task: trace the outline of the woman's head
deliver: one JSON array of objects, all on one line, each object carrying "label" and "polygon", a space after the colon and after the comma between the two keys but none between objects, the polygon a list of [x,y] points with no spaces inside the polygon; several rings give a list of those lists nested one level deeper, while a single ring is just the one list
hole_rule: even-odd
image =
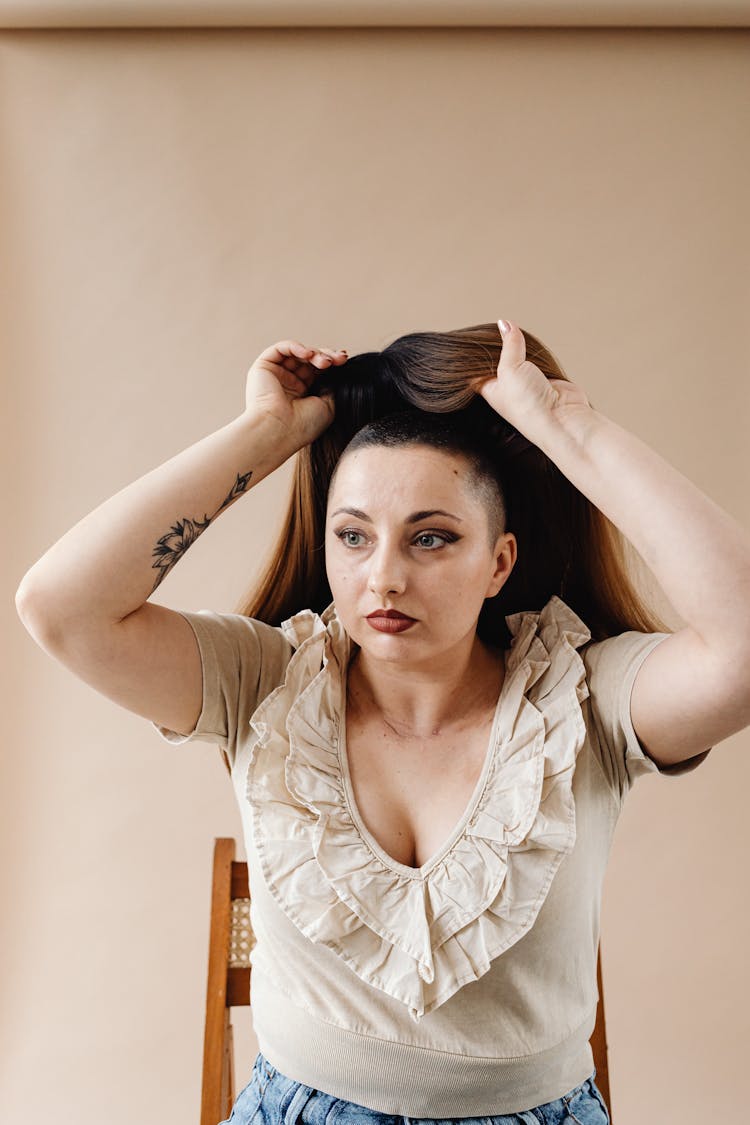
[{"label": "woman's head", "polygon": [[[441,415],[409,410],[371,422],[358,431],[342,453],[329,483],[325,535],[326,576],[342,624],[353,641],[380,659],[415,663],[443,657],[474,636],[485,599],[494,597],[506,582],[516,560],[516,537],[505,529],[505,507],[498,470],[491,451],[460,423]],[[394,609],[414,620],[403,632],[386,632],[367,618],[378,609]]]},{"label": "woman's head", "polygon": [[[483,640],[506,647],[512,638],[504,618],[519,611],[539,610],[556,593],[587,623],[596,641],[628,629],[661,630],[666,626],[643,602],[628,576],[626,541],[610,521],[564,476],[544,453],[497,414],[478,393],[479,384],[496,373],[503,345],[496,321],[443,332],[413,332],[396,339],[382,350],[356,354],[341,366],[321,373],[312,391],[332,390],[335,400],[335,418],[329,427],[311,444],[298,452],[288,511],[273,555],[262,579],[238,605],[237,611],[275,625],[305,607],[321,612],[333,599],[326,572],[324,546],[329,485],[339,459],[356,434],[370,423],[406,411],[438,416],[468,436],[478,455],[489,449],[504,502],[505,528],[517,542],[517,563],[496,595],[484,600],[477,629]],[[527,358],[549,377],[567,378],[553,354],[535,337],[524,330]]]}]

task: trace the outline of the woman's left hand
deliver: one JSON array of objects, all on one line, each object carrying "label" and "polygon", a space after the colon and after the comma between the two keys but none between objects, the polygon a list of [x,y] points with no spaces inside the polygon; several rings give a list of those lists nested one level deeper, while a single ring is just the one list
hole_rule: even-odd
[{"label": "woman's left hand", "polygon": [[531,440],[536,427],[552,417],[561,418],[591,406],[585,392],[576,384],[568,380],[546,376],[536,365],[526,359],[526,343],[522,330],[515,324],[506,320],[508,331],[501,331],[503,339],[501,357],[495,377],[490,377],[478,387],[478,393],[509,423]]}]

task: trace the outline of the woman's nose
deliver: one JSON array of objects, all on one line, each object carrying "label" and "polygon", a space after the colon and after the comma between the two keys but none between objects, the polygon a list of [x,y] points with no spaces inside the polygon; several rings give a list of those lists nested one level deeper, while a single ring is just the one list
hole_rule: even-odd
[{"label": "woman's nose", "polygon": [[396,551],[381,547],[372,554],[368,582],[368,586],[371,592],[380,597],[390,594],[402,593],[405,588],[406,581],[405,570],[403,562]]}]

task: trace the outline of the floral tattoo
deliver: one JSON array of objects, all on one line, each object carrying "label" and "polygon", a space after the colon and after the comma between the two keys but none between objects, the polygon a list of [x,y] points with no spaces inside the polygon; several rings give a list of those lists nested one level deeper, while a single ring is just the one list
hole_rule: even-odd
[{"label": "floral tattoo", "polygon": [[238,474],[234,485],[215,513],[209,517],[206,513],[203,520],[185,518],[176,522],[166,534],[159,538],[152,553],[155,560],[151,566],[159,572],[151,592],[154,592],[169,572],[184,555],[189,548],[219,514],[239,496],[247,491],[253,471],[243,474]]}]

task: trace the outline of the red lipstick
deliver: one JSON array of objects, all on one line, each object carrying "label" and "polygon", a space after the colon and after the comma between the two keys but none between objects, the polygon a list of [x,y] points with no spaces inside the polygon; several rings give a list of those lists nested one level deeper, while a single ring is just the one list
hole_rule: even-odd
[{"label": "red lipstick", "polygon": [[390,633],[402,632],[409,628],[416,623],[416,619],[412,618],[393,609],[379,609],[368,615],[366,619],[371,626],[378,631]]}]

